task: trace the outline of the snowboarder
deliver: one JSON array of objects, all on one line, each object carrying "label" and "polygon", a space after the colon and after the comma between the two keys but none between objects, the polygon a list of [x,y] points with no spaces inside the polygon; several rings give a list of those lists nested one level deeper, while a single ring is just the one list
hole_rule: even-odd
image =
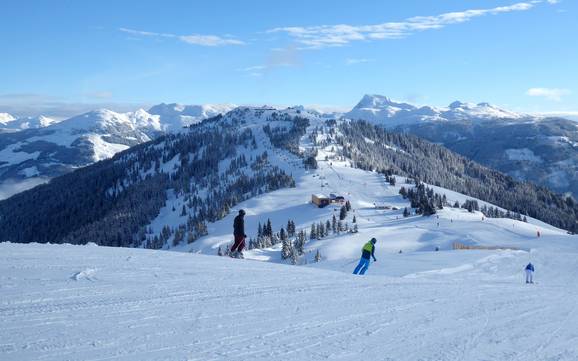
[{"label": "snowboarder", "polygon": [[525,267],[526,280],[526,284],[533,284],[533,273],[535,269],[531,262]]},{"label": "snowboarder", "polygon": [[374,255],[375,247],[376,242],[377,242],[376,238],[373,238],[363,246],[362,251],[362,255],[358,265],[357,266],[352,274],[357,274],[364,275],[368,268],[370,264],[370,257],[373,257],[374,262],[376,262],[376,259]]},{"label": "snowboarder", "polygon": [[239,214],[235,217],[234,222],[234,243],[230,251],[231,257],[240,258],[244,257],[242,252],[245,246],[245,241],[246,235],[244,229],[244,220],[245,212],[242,208],[240,211],[239,209]]}]

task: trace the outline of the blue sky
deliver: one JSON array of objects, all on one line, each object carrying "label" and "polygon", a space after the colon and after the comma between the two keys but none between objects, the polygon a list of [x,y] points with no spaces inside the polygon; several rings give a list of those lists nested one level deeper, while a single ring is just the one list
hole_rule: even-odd
[{"label": "blue sky", "polygon": [[570,0],[516,1],[411,0],[397,1],[226,1],[19,1],[3,1],[0,28],[0,110],[21,113],[48,112],[75,112],[97,106],[107,106],[121,110],[163,102],[202,103],[267,104],[285,105],[300,104],[350,108],[366,93],[382,94],[398,100],[442,106],[456,100],[493,103],[513,110],[531,112],[578,111],[578,3]]}]

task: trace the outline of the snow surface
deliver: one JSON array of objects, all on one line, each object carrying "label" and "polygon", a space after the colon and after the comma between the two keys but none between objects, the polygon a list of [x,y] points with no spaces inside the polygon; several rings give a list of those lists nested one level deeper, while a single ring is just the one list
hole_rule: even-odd
[{"label": "snow surface", "polygon": [[[392,253],[378,243],[377,259],[365,277],[350,275],[357,259],[345,259],[303,267],[186,253],[87,246],[0,243],[0,357],[3,361],[28,360],[358,360],[576,360],[578,356],[578,315],[576,308],[578,301],[578,263],[576,238],[545,234],[532,251],[453,251]],[[529,259],[537,266],[536,285],[522,284],[522,268]],[[493,231],[493,242],[499,241],[502,234]]]}]

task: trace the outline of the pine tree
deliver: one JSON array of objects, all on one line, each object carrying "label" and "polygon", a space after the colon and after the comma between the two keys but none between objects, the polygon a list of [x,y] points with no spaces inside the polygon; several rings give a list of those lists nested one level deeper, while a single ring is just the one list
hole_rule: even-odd
[{"label": "pine tree", "polygon": [[220,256],[223,256],[223,254],[221,246],[219,246],[218,249],[217,253],[219,257]]},{"label": "pine tree", "polygon": [[356,217],[354,214],[352,221],[352,223],[358,223],[356,221]]},{"label": "pine tree", "polygon": [[283,239],[282,245],[281,256],[283,260],[285,260],[291,257],[291,253],[292,253],[291,249],[292,245],[290,240],[289,239],[285,239],[284,241]]},{"label": "pine tree", "polygon": [[318,248],[315,255],[315,261],[316,263],[320,262],[322,258],[321,259],[321,255]]},{"label": "pine tree", "polygon": [[407,197],[407,191],[405,187],[403,185],[400,189],[399,193],[405,200]]},{"label": "pine tree", "polygon": [[345,206],[342,206],[340,210],[339,220],[340,218],[340,220],[344,220],[346,218],[347,214],[347,210]]},{"label": "pine tree", "polygon": [[317,226],[317,239],[321,239],[325,236],[325,232],[323,222],[319,222]]},{"label": "pine tree", "polygon": [[351,205],[348,199],[345,204],[346,209],[346,213],[347,212],[351,211]]},{"label": "pine tree", "polygon": [[337,233],[337,221],[334,213],[333,215],[332,220],[332,230],[333,234]]},{"label": "pine tree", "polygon": [[317,231],[315,223],[312,223],[310,233],[310,240],[317,239]]},{"label": "pine tree", "polygon": [[184,204],[183,203],[182,210],[180,216],[187,216],[187,212]]},{"label": "pine tree", "polygon": [[287,235],[284,229],[285,228],[281,228],[279,235],[279,238],[282,242],[283,241],[287,239]]},{"label": "pine tree", "polygon": [[325,235],[328,236],[331,228],[331,223],[328,219],[325,224]]},{"label": "pine tree", "polygon": [[297,237],[294,245],[298,255],[302,255],[304,252],[304,248],[306,240],[306,235],[304,231],[300,231]]},{"label": "pine tree", "polygon": [[358,233],[358,226],[356,222],[353,226],[353,233]]},{"label": "pine tree", "polygon": [[261,237],[263,234],[263,228],[260,222],[258,224],[258,230],[257,237]]},{"label": "pine tree", "polygon": [[297,249],[296,251],[295,247],[291,247],[291,262],[294,266],[295,265],[298,263],[299,256],[298,255]]},{"label": "pine tree", "polygon": [[269,218],[267,221],[266,228],[266,230],[265,235],[271,237],[273,236],[273,231],[271,221]]},{"label": "pine tree", "polygon": [[407,207],[405,207],[403,213],[403,217],[409,217],[410,213]]}]

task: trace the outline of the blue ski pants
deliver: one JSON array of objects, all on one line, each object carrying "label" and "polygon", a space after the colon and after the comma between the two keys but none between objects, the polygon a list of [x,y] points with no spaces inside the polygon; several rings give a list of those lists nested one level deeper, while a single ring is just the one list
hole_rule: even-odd
[{"label": "blue ski pants", "polygon": [[357,274],[364,275],[367,270],[369,267],[370,263],[370,259],[367,259],[362,257],[359,262],[359,263],[352,274]]}]

